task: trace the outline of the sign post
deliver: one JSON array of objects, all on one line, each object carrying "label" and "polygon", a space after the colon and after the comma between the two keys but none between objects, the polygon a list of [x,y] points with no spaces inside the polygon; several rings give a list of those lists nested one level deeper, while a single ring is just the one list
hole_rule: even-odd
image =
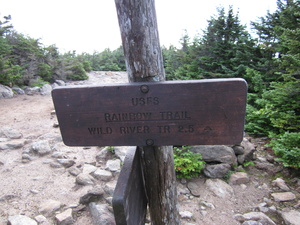
[{"label": "sign post", "polygon": [[247,84],[243,79],[215,79],[207,80],[166,82],[162,56],[158,35],[154,0],[115,0],[122,40],[125,58],[130,84],[124,84],[100,86],[76,87],[71,88],[67,87],[54,89],[52,95],[64,143],[70,146],[115,146],[119,145],[138,146],[134,151],[128,153],[114,195],[113,204],[117,225],[144,224],[147,203],[148,203],[152,225],[180,224],[177,202],[176,180],[172,145],[221,144],[237,144],[242,142],[246,102]]},{"label": "sign post", "polygon": [[[130,82],[147,82],[151,81],[156,82],[165,80],[165,75],[162,54],[160,46],[154,0],[115,0],[125,59],[128,74]],[[173,149],[171,146],[150,146],[146,147],[139,147],[141,157],[142,171],[145,183],[146,194],[148,198],[149,209],[152,223],[154,225],[173,224],[175,225],[180,224],[179,214],[177,204],[177,198],[176,179],[174,166]]]}]

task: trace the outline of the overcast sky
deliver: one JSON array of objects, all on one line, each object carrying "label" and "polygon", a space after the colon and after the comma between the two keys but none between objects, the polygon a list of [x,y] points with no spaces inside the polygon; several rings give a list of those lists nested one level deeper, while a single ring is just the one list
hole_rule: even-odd
[{"label": "overcast sky", "polygon": [[[121,45],[121,40],[114,0],[7,0],[0,0],[0,13],[1,21],[3,21],[3,16],[12,15],[12,24],[15,30],[36,39],[41,39],[41,43],[47,46],[54,44],[58,47],[61,52],[76,50],[77,53],[85,52],[92,53],[95,51],[101,52],[106,48],[113,50],[117,48]],[[241,23],[248,26],[251,21],[255,21],[258,17],[265,16],[268,10],[272,13],[276,8],[276,0],[180,0],[156,0],[156,8],[160,41],[161,45],[167,46],[172,45],[178,46],[179,41],[186,29],[189,36],[192,38],[207,26],[207,22],[212,16],[217,14],[217,7],[224,6],[227,10],[229,5],[232,5],[235,12],[239,12]]]}]

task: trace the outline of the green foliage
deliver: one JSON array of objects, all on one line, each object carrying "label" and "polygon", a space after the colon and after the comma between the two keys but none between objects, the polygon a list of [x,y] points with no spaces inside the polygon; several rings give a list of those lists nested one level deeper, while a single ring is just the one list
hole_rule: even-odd
[{"label": "green foliage", "polygon": [[37,77],[37,78],[31,81],[30,86],[33,87],[41,87],[46,84],[49,84],[49,82],[45,81],[40,77]]},{"label": "green foliage", "polygon": [[91,70],[98,71],[124,71],[126,70],[124,54],[123,53],[122,47],[119,47],[119,48],[113,51],[112,51],[108,48],[101,52],[100,53],[96,52],[92,55],[85,53],[79,56],[80,59],[85,61],[89,63],[91,67]]},{"label": "green foliage", "polygon": [[269,145],[272,147],[275,153],[278,157],[278,161],[282,162],[284,166],[289,167],[293,167],[299,169],[300,167],[300,132],[296,132],[292,133],[288,132],[283,133],[285,134],[280,135],[276,138],[272,139]]},{"label": "green foliage", "polygon": [[174,163],[175,167],[176,175],[179,178],[190,178],[199,176],[199,175],[205,164],[205,163],[202,159],[201,155],[198,153],[194,153],[190,151],[190,147],[186,146],[182,146],[181,148],[175,147],[174,148]]},{"label": "green foliage", "polygon": [[287,131],[294,132],[300,132],[300,80],[294,78],[286,75],[283,82],[271,82],[269,90],[264,91],[261,99],[256,99],[257,108],[252,105],[247,105],[246,128],[247,132],[253,135],[259,136],[264,135],[269,135],[272,133],[281,134]]},{"label": "green foliage", "polygon": [[253,165],[255,165],[254,162],[250,161],[247,161],[243,163],[243,167],[255,166]]},{"label": "green foliage", "polygon": [[69,74],[67,78],[71,80],[83,80],[88,79],[88,77],[85,70],[84,69],[83,65],[81,63],[77,63],[73,65],[72,64],[71,71],[72,73],[70,75]]},{"label": "green foliage", "polygon": [[208,26],[201,36],[195,37],[192,43],[190,43],[190,38],[186,33],[181,40],[182,49],[177,49],[173,47],[168,49],[163,49],[163,55],[165,58],[165,64],[167,79],[172,80],[178,79],[183,80],[191,79],[212,78],[243,77],[247,68],[253,68],[259,59],[256,55],[257,48],[254,41],[244,26],[240,24],[238,15],[234,14],[232,7],[231,6],[226,14],[224,8],[218,9],[218,15],[211,18],[208,22]]},{"label": "green foliage", "polygon": [[0,83],[5,84],[3,85],[13,86],[21,77],[21,67],[18,65],[14,65],[9,61],[11,60],[4,60],[0,58]]},{"label": "green foliage", "polygon": [[110,152],[112,152],[110,153],[114,155],[115,154],[115,150],[114,146],[107,146],[107,150]]},{"label": "green foliage", "polygon": [[224,175],[223,180],[227,182],[229,181],[232,174],[236,172],[232,170],[230,170]]},{"label": "green foliage", "polygon": [[46,81],[50,82],[52,79],[52,77],[51,66],[45,63],[39,63],[38,66],[37,71],[37,75],[41,77],[44,81]]},{"label": "green foliage", "polygon": [[87,72],[90,72],[92,70],[91,63],[88,61],[86,60],[82,62],[84,70]]}]

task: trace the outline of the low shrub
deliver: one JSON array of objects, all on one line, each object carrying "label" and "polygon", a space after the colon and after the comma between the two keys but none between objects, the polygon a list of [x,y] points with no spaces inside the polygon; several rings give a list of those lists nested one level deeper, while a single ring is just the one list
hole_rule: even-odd
[{"label": "low shrub", "polygon": [[276,138],[272,139],[269,145],[274,151],[274,152],[278,158],[277,157],[277,161],[281,161],[285,167],[293,167],[299,169],[300,167],[300,134],[299,132],[289,133],[291,132],[287,132],[282,135],[280,135]]},{"label": "low shrub", "polygon": [[190,151],[190,147],[186,146],[182,146],[181,148],[175,147],[174,148],[174,162],[176,174],[177,179],[178,178],[191,178],[199,176],[199,175],[201,171],[204,167],[205,163],[202,159],[202,156],[198,153],[194,153]]}]

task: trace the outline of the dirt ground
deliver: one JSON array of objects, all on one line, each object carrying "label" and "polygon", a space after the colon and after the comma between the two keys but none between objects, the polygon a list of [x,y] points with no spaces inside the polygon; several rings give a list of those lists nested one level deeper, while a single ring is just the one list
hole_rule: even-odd
[{"label": "dirt ground", "polygon": [[[49,164],[51,161],[51,155],[40,157],[36,157],[31,161],[27,163],[22,163],[22,152],[33,142],[37,140],[55,140],[60,139],[60,132],[58,128],[54,128],[53,125],[56,121],[56,117],[51,114],[54,109],[51,96],[44,96],[38,95],[32,96],[24,95],[20,95],[11,99],[4,99],[0,100],[0,128],[7,127],[20,131],[22,133],[25,144],[23,148],[12,150],[0,150],[0,224],[6,224],[8,216],[21,214],[33,218],[39,214],[39,207],[41,203],[48,199],[60,200],[67,207],[76,207],[81,196],[87,192],[92,186],[83,186],[79,188],[75,186],[75,178],[69,174],[65,168],[52,168]],[[199,184],[200,193],[200,197],[186,196],[179,201],[180,207],[180,211],[189,211],[193,213],[192,219],[182,219],[182,223],[217,225],[221,224],[226,225],[241,224],[232,218],[236,213],[244,213],[254,211],[258,204],[263,202],[265,198],[269,198],[271,178],[266,174],[256,170],[249,171],[250,181],[246,186],[234,185],[234,196],[226,199],[220,199],[211,192],[206,189],[204,183],[207,178],[201,177],[193,180]],[[76,165],[82,165],[85,163],[95,163],[95,156],[99,151],[99,147],[94,147],[87,149],[80,147],[67,147],[62,144],[59,144],[60,151],[64,151],[68,156],[76,161]],[[125,73],[97,73],[95,72],[90,74],[90,80],[83,82],[77,82],[77,84],[88,84],[115,83],[126,82],[127,78]],[[81,225],[93,224],[88,210],[76,211],[76,224]],[[213,209],[201,208],[200,201],[205,201],[214,205]]]}]

